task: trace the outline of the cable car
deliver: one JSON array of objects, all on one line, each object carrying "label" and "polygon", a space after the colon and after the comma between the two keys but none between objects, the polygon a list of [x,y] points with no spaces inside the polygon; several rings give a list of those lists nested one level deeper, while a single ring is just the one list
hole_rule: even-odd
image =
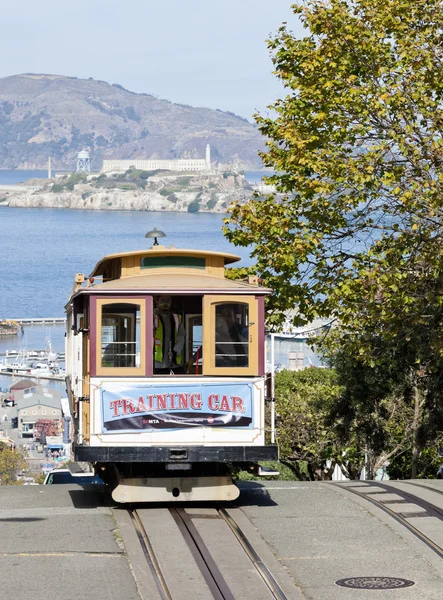
[{"label": "cable car", "polygon": [[73,421],[73,454],[77,463],[89,463],[103,480],[112,487],[112,497],[117,502],[209,501],[234,500],[240,493],[231,476],[239,469],[260,473],[260,461],[278,460],[278,446],[265,443],[265,398],[266,394],[264,300],[271,290],[259,286],[257,278],[242,281],[225,278],[225,267],[240,259],[236,255],[202,250],[180,249],[159,245],[157,239],[163,233],[156,230],[146,235],[155,239],[152,248],[104,256],[93,269],[90,275],[76,274],[74,287],[66,307],[67,320],[66,353],[67,387]]}]

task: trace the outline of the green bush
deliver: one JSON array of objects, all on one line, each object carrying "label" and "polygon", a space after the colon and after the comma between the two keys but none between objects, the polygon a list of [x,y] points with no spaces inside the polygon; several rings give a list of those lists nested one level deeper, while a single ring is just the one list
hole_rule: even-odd
[{"label": "green bush", "polygon": [[140,169],[133,169],[128,172],[126,172],[128,178],[131,179],[139,179],[144,171]]},{"label": "green bush", "polygon": [[258,476],[246,471],[241,471],[236,474],[235,478],[238,480],[254,480],[252,481],[269,480],[293,481],[298,480],[294,472],[288,467],[281,463],[277,461],[266,461],[259,463],[264,467],[279,471],[279,476]]},{"label": "green bush", "polygon": [[216,206],[217,202],[217,198],[215,192],[213,192],[212,191],[211,196],[206,205],[209,210],[210,210]]},{"label": "green bush", "polygon": [[176,190],[171,188],[163,187],[159,192],[160,195],[165,196],[169,196],[169,195],[174,193]]},{"label": "green bush", "polygon": [[196,213],[199,212],[200,207],[200,203],[199,200],[195,199],[195,200],[191,202],[188,206],[188,212],[192,213]]},{"label": "green bush", "polygon": [[72,173],[67,180],[66,184],[68,186],[72,185],[72,187],[69,187],[69,189],[73,189],[73,187],[74,186],[79,183],[83,183],[86,182],[88,175],[87,173]]},{"label": "green bush", "polygon": [[141,175],[139,176],[143,179],[147,179],[150,177],[155,175],[161,171],[162,170],[156,169],[154,170],[150,170],[142,171]]},{"label": "green bush", "polygon": [[184,177],[179,177],[177,180],[177,184],[181,186],[187,186],[191,180],[192,179],[190,176],[186,176]]},{"label": "green bush", "polygon": [[62,184],[53,184],[51,190],[55,193],[59,193],[63,191],[64,187]]},{"label": "green bush", "polygon": [[135,190],[138,187],[134,184],[132,183],[118,182],[120,183],[116,183],[116,188],[127,191]]}]

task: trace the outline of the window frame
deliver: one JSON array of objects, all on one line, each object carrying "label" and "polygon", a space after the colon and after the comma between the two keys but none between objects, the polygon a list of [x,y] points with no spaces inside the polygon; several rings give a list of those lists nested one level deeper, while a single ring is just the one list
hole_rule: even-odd
[{"label": "window frame", "polygon": [[[149,334],[146,326],[147,320],[147,313],[149,310],[149,304],[152,304],[147,296],[133,296],[129,297],[121,296],[113,296],[104,298],[94,298],[93,309],[95,317],[90,320],[94,325],[94,329],[91,336],[91,355],[95,360],[95,365],[91,365],[92,376],[117,376],[121,377],[132,376],[144,376],[149,370],[149,357],[146,350],[150,340],[147,338]],[[102,307],[111,305],[113,304],[132,304],[140,307],[140,323],[139,327],[140,335],[140,363],[139,367],[104,367],[102,364]]]},{"label": "window frame", "polygon": [[[203,300],[203,375],[258,376],[259,372],[259,310],[258,301],[255,296],[239,295],[204,295]],[[248,361],[249,363],[247,367],[215,367],[215,343],[216,307],[221,304],[234,304],[232,303],[248,305],[248,332],[249,336],[248,345]]]}]

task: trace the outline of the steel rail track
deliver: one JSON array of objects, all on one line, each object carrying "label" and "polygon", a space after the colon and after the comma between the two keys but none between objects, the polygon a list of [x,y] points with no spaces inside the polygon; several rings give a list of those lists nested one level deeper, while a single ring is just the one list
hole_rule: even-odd
[{"label": "steel rail track", "polygon": [[387,484],[377,482],[377,486],[388,492],[394,493],[402,497],[403,499],[408,500],[415,504],[427,512],[429,516],[433,516],[443,521],[443,509],[424,499],[409,492]]},{"label": "steel rail track", "polygon": [[161,598],[161,600],[173,600],[173,599],[166,582],[147,534],[140,518],[136,510],[132,509],[128,509],[129,514],[141,545],[144,555],[148,564],[152,575]]},{"label": "steel rail track", "polygon": [[[192,555],[209,589],[214,600],[235,600],[235,596],[229,587],[210,552],[193,522],[193,517],[182,508],[170,508],[169,511],[189,548]],[[252,564],[258,572],[269,591],[276,600],[288,600],[286,596],[273,576],[251,544],[244,533],[235,521],[224,508],[216,509],[214,517],[223,520],[232,532],[240,546],[245,552]],[[155,553],[141,519],[136,509],[128,509],[144,554],[162,600],[173,600],[171,593],[156,557]]]},{"label": "steel rail track", "polygon": [[239,526],[224,508],[220,508],[218,512],[234,534],[265,583],[272,594],[277,600],[287,600],[286,596],[273,576],[250,543],[245,535]]},{"label": "steel rail track", "polygon": [[[348,491],[358,496],[371,503],[382,510],[407,529],[441,558],[443,558],[443,548],[441,547],[410,523],[403,516],[389,508],[386,504],[366,494],[353,489],[349,486],[342,486]],[[386,489],[401,496],[402,491],[392,487],[386,486]],[[441,520],[443,520],[438,508],[428,502],[430,507],[437,508],[437,511],[431,516],[436,516]],[[404,494],[412,497],[414,496],[405,492]],[[377,487],[380,482],[376,482]]]},{"label": "steel rail track", "polygon": [[227,583],[218,568],[206,545],[200,535],[191,518],[183,508],[178,508],[169,510],[183,536],[209,588],[215,600],[235,600],[235,596],[232,593]]},{"label": "steel rail track", "polygon": [[427,486],[420,483],[412,482],[408,480],[409,481],[403,481],[399,480],[398,482],[400,483],[418,487],[422,489],[430,490],[430,491],[443,495],[443,490],[440,490],[431,486]]}]

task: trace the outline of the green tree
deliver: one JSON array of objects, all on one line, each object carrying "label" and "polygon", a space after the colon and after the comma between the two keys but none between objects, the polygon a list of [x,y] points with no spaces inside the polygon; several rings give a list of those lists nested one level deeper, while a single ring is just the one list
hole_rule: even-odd
[{"label": "green tree", "polygon": [[269,180],[277,186],[278,197],[271,196],[233,207],[225,229],[228,240],[240,246],[253,245],[258,272],[275,291],[273,321],[279,322],[281,311],[297,303],[301,318],[335,314],[345,323],[353,318],[349,298],[360,297],[371,284],[373,298],[381,281],[384,285],[384,299],[394,299],[385,309],[413,315],[421,301],[413,292],[401,294],[404,279],[419,275],[424,264],[430,273],[441,262],[443,159],[442,121],[441,34],[443,23],[443,0],[308,0],[292,7],[308,33],[298,40],[284,25],[269,43],[277,76],[286,88],[287,95],[272,106],[274,112],[269,117],[257,116],[258,126],[267,139],[267,152],[262,154],[264,165],[277,171]]},{"label": "green tree", "polygon": [[17,485],[19,482],[17,476],[20,471],[27,469],[27,464],[22,454],[17,450],[8,448],[2,443],[0,443],[0,485]]},{"label": "green tree", "polygon": [[[373,335],[371,339],[373,356],[383,349],[383,360],[375,362],[372,366],[366,360],[355,354],[355,341],[339,328],[328,335],[327,341],[323,346],[329,364],[334,367],[338,382],[342,387],[342,392],[337,402],[332,405],[327,419],[334,431],[340,444],[346,445],[350,443],[358,450],[351,465],[351,469],[360,471],[366,465],[367,478],[372,479],[379,468],[406,453],[410,453],[414,445],[416,432],[423,424],[424,409],[415,416],[415,389],[401,362],[402,354],[395,343],[390,345]],[[411,470],[402,472],[401,478],[407,478],[411,475]],[[365,344],[365,352],[371,351]],[[407,356],[403,356],[403,360],[407,362]]]},{"label": "green tree", "polygon": [[188,205],[188,212],[192,213],[196,213],[199,212],[201,204],[200,201],[200,197],[197,195],[193,201]]},{"label": "green tree", "polygon": [[[403,280],[403,287],[399,286],[397,297],[389,292],[385,298],[384,289],[387,283],[382,280],[374,287],[373,294],[366,288],[354,299],[349,298],[348,306],[352,313],[352,319],[348,319],[346,324],[335,328],[325,339],[323,346],[332,364],[338,371],[347,391],[342,411],[348,414],[353,413],[360,423],[360,429],[364,428],[368,447],[373,449],[374,465],[378,454],[390,460],[398,451],[411,453],[409,476],[416,477],[422,469],[421,455],[443,431],[443,401],[441,383],[443,364],[441,333],[442,309],[438,296],[442,291],[441,278],[435,270],[428,279],[423,272],[415,280],[412,276]],[[401,301],[409,296],[415,300],[416,312],[401,310]],[[391,427],[392,420],[403,420],[406,416],[410,424],[403,423],[403,427],[396,430]]]},{"label": "green tree", "polygon": [[[443,448],[443,435],[441,435],[435,439],[424,447],[420,455],[418,463],[418,472],[420,478],[426,478],[435,479],[437,473],[443,461],[442,457],[439,453],[439,449]],[[387,470],[389,476],[393,479],[401,479],[405,477],[405,473],[411,473],[413,454],[410,450],[396,456],[391,460]]]},{"label": "green tree", "polygon": [[[332,316],[341,324],[337,343],[346,348],[355,369],[381,367],[388,351],[392,378],[398,369],[404,390],[408,389],[413,408],[411,440],[412,476],[416,476],[421,452],[443,427],[441,380],[443,348],[443,278],[442,266],[443,166],[443,89],[441,48],[443,24],[443,0],[307,0],[292,7],[306,29],[306,36],[298,40],[284,25],[269,43],[276,74],[286,88],[287,95],[275,103],[269,117],[257,116],[258,127],[267,138],[267,152],[262,154],[263,164],[276,170],[268,182],[276,184],[277,194],[232,207],[224,232],[232,243],[244,246],[252,245],[258,273],[275,292],[270,307],[269,323],[279,324],[284,310],[297,306],[299,323],[317,316]],[[369,388],[363,395],[370,407],[374,399]]]},{"label": "green tree", "polygon": [[342,392],[336,374],[332,369],[311,368],[301,371],[293,371],[283,370],[277,374],[275,383],[276,411],[276,430],[280,453],[280,459],[285,465],[290,466],[299,479],[309,479],[314,480],[331,479],[336,463],[341,464],[346,447],[341,446],[335,433],[328,424],[327,420],[332,408],[337,402]]}]

